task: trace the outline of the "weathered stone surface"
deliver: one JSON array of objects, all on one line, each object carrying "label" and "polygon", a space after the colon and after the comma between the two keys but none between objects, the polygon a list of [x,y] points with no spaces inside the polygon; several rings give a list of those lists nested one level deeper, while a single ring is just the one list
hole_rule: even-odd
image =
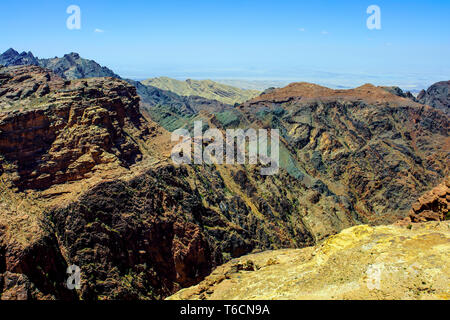
[{"label": "weathered stone surface", "polygon": [[[425,224],[416,224],[410,229],[398,226],[381,226],[377,227],[359,226],[344,230],[340,234],[330,237],[318,246],[295,250],[281,250],[251,255],[236,259],[218,268],[199,285],[181,291],[168,299],[200,299],[221,300],[248,299],[252,300],[295,299],[450,299],[450,222],[430,222]],[[256,268],[242,268],[246,265],[256,265]]]},{"label": "weathered stone surface", "polygon": [[414,223],[430,221],[439,221],[450,220],[450,177],[447,177],[444,182],[439,185],[418,199],[418,201],[412,205],[412,208],[407,219],[405,219],[405,222],[412,222]]}]

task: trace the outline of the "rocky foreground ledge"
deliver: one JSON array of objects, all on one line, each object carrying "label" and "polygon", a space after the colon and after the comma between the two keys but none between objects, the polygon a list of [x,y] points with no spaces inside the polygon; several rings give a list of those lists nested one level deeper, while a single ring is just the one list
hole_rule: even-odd
[{"label": "rocky foreground ledge", "polygon": [[450,221],[400,226],[381,226],[377,227],[359,226],[344,230],[339,234],[331,237],[318,246],[294,250],[281,250],[249,255],[232,261],[218,268],[199,285],[183,290],[172,296],[168,300],[189,299],[229,300],[240,299],[261,300],[282,299],[450,299]]}]

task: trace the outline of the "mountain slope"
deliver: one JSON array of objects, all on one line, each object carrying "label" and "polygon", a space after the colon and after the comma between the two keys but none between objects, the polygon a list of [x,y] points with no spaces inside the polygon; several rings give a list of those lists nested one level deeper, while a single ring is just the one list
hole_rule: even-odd
[{"label": "mountain slope", "polygon": [[261,93],[255,90],[246,90],[222,84],[209,80],[193,80],[189,79],[185,81],[181,81],[165,77],[160,77],[158,78],[153,78],[142,81],[143,84],[159,88],[164,90],[171,91],[181,96],[198,96],[213,100],[217,100],[227,104],[241,103],[255,97]]}]

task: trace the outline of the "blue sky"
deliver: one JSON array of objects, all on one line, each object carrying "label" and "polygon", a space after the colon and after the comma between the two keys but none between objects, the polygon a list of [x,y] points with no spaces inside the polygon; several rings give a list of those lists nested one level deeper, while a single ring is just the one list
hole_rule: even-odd
[{"label": "blue sky", "polygon": [[[317,1],[288,0],[268,1],[264,0],[190,1],[183,0],[101,1],[72,0],[68,1],[23,1],[2,1],[0,8],[0,52],[12,47],[19,51],[29,50],[39,57],[60,56],[69,52],[78,52],[83,57],[93,59],[125,77],[142,78],[165,75],[175,77],[264,79],[310,81],[328,84],[355,85],[366,82],[401,85],[402,87],[428,85],[435,81],[450,79],[450,1],[383,0]],[[374,3],[381,8],[382,30],[370,30],[366,27],[367,7]],[[81,30],[66,29],[67,7],[74,4],[81,8]],[[104,32],[94,32],[97,28]]]}]

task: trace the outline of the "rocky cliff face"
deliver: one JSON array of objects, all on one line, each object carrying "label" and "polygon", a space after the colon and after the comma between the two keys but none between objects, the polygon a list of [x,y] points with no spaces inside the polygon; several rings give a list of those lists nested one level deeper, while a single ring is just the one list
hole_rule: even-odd
[{"label": "rocky cliff face", "polygon": [[0,152],[3,165],[1,171],[10,176],[13,183],[21,189],[45,189],[52,185],[82,179],[85,175],[103,167],[121,166],[128,167],[140,159],[142,155],[137,142],[128,135],[135,132],[141,140],[149,137],[154,129],[143,122],[139,112],[139,101],[134,88],[120,81],[106,78],[80,81],[65,81],[38,67],[12,67],[0,69],[1,88],[0,97],[0,108],[4,110],[0,115]]},{"label": "rocky cliff face", "polygon": [[450,299],[449,257],[450,243],[450,222],[432,222],[425,224],[417,224],[410,228],[395,226],[382,226],[378,227],[358,226],[343,231],[339,234],[331,237],[318,246],[296,250],[282,250],[251,255],[236,259],[218,268],[199,285],[181,291],[168,299],[175,300],[182,299],[241,300],[291,300],[338,299],[365,300],[372,299],[407,300]]},{"label": "rocky cliff face", "polygon": [[426,104],[441,110],[448,115],[450,112],[450,81],[443,81],[432,85],[431,87],[426,90],[422,90],[419,94],[417,98],[418,101],[423,104]]}]

